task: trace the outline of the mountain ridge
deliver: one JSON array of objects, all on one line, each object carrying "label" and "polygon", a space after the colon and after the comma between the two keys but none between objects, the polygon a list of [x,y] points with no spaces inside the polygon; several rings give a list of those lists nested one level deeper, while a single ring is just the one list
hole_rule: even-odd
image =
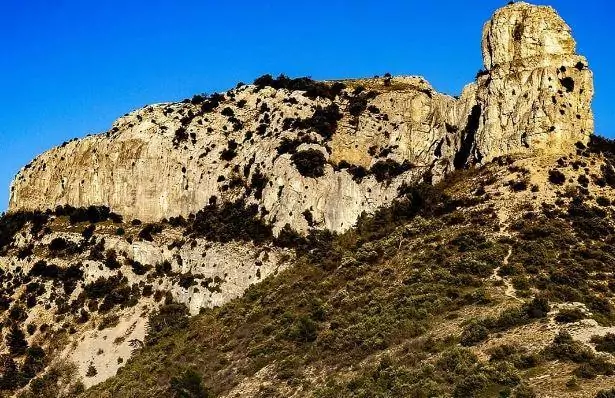
[{"label": "mountain ridge", "polygon": [[[486,70],[478,74],[476,82],[466,86],[459,99],[437,93],[421,77],[390,77],[327,84],[298,79],[261,77],[252,84],[206,98],[200,95],[184,102],[142,108],[119,119],[108,133],[70,142],[39,157],[18,174],[11,187],[10,211],[53,208],[65,204],[73,206],[105,205],[124,216],[150,222],[197,213],[214,197],[232,201],[240,196],[260,207],[260,215],[278,231],[287,224],[303,233],[310,227],[300,214],[309,210],[315,223],[336,232],[349,228],[363,211],[371,212],[392,200],[401,181],[419,181],[427,176],[436,182],[452,170],[489,161],[495,157],[529,151],[548,152],[565,151],[579,141],[585,144],[594,127],[590,104],[593,93],[592,76],[585,58],[577,55],[569,28],[552,8],[515,3],[497,12],[483,30],[483,54]],[[318,166],[318,175],[302,173],[301,164]],[[255,191],[250,184],[255,177],[264,186]]]},{"label": "mountain ridge", "polygon": [[552,8],[519,2],[498,9],[482,29],[484,67],[458,98],[438,93],[420,76],[392,76],[324,82],[266,75],[222,94],[198,95],[181,102],[150,105],[119,118],[107,133],[67,142],[39,156],[20,171],[12,185],[10,211],[0,218],[0,309],[3,331],[0,392],[21,397],[240,397],[545,396],[558,395],[590,397],[612,385],[615,363],[610,344],[615,338],[615,319],[612,245],[615,241],[615,143],[593,135],[592,74],[586,59],[577,54],[570,29]]}]

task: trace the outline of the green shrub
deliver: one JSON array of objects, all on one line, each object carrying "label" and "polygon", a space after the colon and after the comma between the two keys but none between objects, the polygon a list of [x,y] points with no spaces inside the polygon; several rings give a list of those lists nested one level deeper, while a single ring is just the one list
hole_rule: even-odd
[{"label": "green shrub", "polygon": [[114,327],[119,324],[119,316],[116,314],[111,314],[103,316],[97,328],[99,330],[103,330],[110,327]]},{"label": "green shrub", "polygon": [[157,234],[163,231],[163,227],[161,224],[157,223],[148,223],[142,228],[138,235],[140,239],[151,242],[153,241],[153,234]]},{"label": "green shrub", "polygon": [[292,91],[305,91],[304,97],[305,96],[312,99],[319,97],[327,98],[331,100],[334,100],[346,86],[342,83],[336,82],[332,84],[327,83],[317,82],[308,77],[290,78],[285,75],[281,74],[277,78],[273,78],[269,73],[254,80],[253,84],[260,90],[268,86],[277,89],[286,89]]},{"label": "green shrub", "polygon": [[60,237],[55,237],[49,244],[49,250],[54,252],[66,250],[68,246],[68,243],[64,238]]},{"label": "green shrub", "polygon": [[181,375],[172,377],[170,381],[170,388],[176,398],[208,398],[210,395],[203,385],[201,375],[192,370],[187,370]]},{"label": "green shrub", "polygon": [[324,140],[329,140],[336,131],[338,123],[341,119],[343,115],[340,113],[339,108],[336,104],[331,104],[323,108],[319,104],[316,108],[312,116],[306,119],[297,119],[292,123],[291,127],[297,129],[316,131]]},{"label": "green shrub", "polygon": [[529,304],[525,306],[525,310],[529,317],[532,318],[537,319],[546,317],[550,310],[550,306],[547,299],[543,297],[535,297]]},{"label": "green shrub", "polygon": [[511,357],[516,354],[520,351],[520,347],[516,345],[510,344],[504,344],[499,346],[495,347],[489,351],[490,357],[490,361],[494,361],[505,360]]},{"label": "green shrub", "polygon": [[523,383],[519,385],[513,390],[513,394],[512,397],[515,398],[535,398],[536,394],[532,388],[526,384]]},{"label": "green shrub", "polygon": [[603,358],[595,357],[587,362],[582,364],[573,372],[577,376],[586,379],[593,379],[600,375],[612,376],[615,372],[615,365],[607,361]]},{"label": "green shrub", "polygon": [[489,335],[489,329],[482,324],[478,321],[474,321],[465,327],[462,332],[460,339],[460,343],[465,346],[471,346],[483,341],[487,339]]},{"label": "green shrub", "polygon": [[271,226],[267,225],[259,216],[258,205],[254,204],[247,205],[244,199],[240,199],[234,202],[225,202],[220,206],[215,202],[208,205],[197,213],[187,228],[187,232],[194,237],[203,237],[211,241],[223,242],[224,243],[231,241],[253,241],[258,243],[272,239],[273,235]]},{"label": "green shrub", "polygon": [[49,215],[41,212],[28,212],[18,211],[20,212],[4,213],[0,214],[0,254],[5,253],[17,233],[23,229],[28,223],[32,223],[31,233],[36,236],[43,228],[49,219]]},{"label": "green shrub", "polygon": [[290,338],[299,342],[311,342],[315,341],[317,337],[318,325],[314,320],[307,316],[303,315],[298,318],[291,329],[289,335]]},{"label": "green shrub", "polygon": [[543,351],[547,357],[552,359],[567,360],[577,363],[581,363],[588,362],[594,358],[594,355],[590,348],[580,342],[573,340],[572,336],[566,331],[560,331],[551,344]]},{"label": "green shrub", "polygon": [[88,377],[93,377],[97,375],[98,374],[97,370],[92,363],[90,363],[86,372],[85,376]]},{"label": "green shrub", "polygon": [[310,148],[306,150],[295,152],[291,157],[291,159],[300,174],[305,177],[317,178],[324,175],[324,166],[326,163],[326,159],[323,153],[319,150]]},{"label": "green shrub", "polygon": [[479,373],[471,374],[462,379],[456,386],[453,393],[453,397],[457,398],[461,398],[474,397],[480,392],[487,386],[489,381],[486,375]]},{"label": "green shrub", "polygon": [[576,308],[569,309],[565,308],[560,310],[556,316],[555,315],[555,320],[560,323],[572,323],[586,318],[585,314],[580,309]]},{"label": "green shrub", "polygon": [[0,390],[9,391],[14,390],[21,387],[26,384],[27,381],[19,371],[16,363],[12,357],[3,354],[0,358],[0,367],[2,370],[2,374],[0,378]]},{"label": "green shrub", "polygon": [[32,379],[34,377],[45,368],[46,362],[45,364],[46,355],[44,351],[39,345],[34,345],[28,348],[25,353],[25,358],[21,368],[21,371],[24,377],[28,379]]},{"label": "green shrub", "polygon": [[574,91],[575,84],[573,79],[570,77],[566,77],[561,79],[560,78],[560,82],[567,92],[571,92]]},{"label": "green shrub", "polygon": [[549,181],[554,184],[557,185],[562,185],[565,183],[566,179],[565,175],[561,172],[558,170],[554,169],[549,171]]},{"label": "green shrub", "polygon": [[447,372],[453,372],[456,374],[465,375],[471,373],[475,364],[477,363],[478,359],[474,353],[470,350],[465,348],[453,348],[443,353],[436,363],[437,368]]},{"label": "green shrub", "polygon": [[611,333],[607,333],[606,335],[602,336],[592,336],[590,341],[594,344],[597,351],[609,352],[610,353],[615,353],[615,334]]},{"label": "green shrub", "polygon": [[148,320],[146,338],[145,336],[146,343],[151,344],[155,342],[163,336],[186,327],[188,320],[188,311],[184,304],[167,304],[162,306],[156,311],[150,315]]},{"label": "green shrub", "polygon": [[237,155],[236,149],[237,150],[239,144],[234,140],[229,140],[227,143],[227,147],[222,150],[220,157],[221,159],[228,162],[235,158]]},{"label": "green shrub", "polygon": [[595,397],[596,398],[615,398],[615,388],[611,388],[613,389],[606,390],[602,390],[597,393]]},{"label": "green shrub", "polygon": [[370,174],[374,175],[376,181],[381,182],[389,181],[394,178],[413,168],[414,167],[411,163],[406,160],[401,164],[396,161],[392,159],[387,159],[385,160],[380,160],[373,164],[369,170]]},{"label": "green shrub", "polygon": [[19,356],[23,355],[28,347],[28,343],[25,339],[25,335],[23,331],[14,323],[11,327],[9,332],[6,336],[6,344],[12,356]]}]

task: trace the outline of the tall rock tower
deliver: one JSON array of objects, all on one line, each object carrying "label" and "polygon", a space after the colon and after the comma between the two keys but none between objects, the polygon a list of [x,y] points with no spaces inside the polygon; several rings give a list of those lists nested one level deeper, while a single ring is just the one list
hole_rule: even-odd
[{"label": "tall rock tower", "polygon": [[486,71],[477,77],[478,88],[476,96],[481,115],[478,119],[474,155],[484,162],[498,156],[517,152],[540,151],[547,153],[566,153],[577,141],[585,142],[593,132],[593,115],[590,107],[593,94],[593,78],[586,59],[576,53],[576,45],[569,27],[553,8],[518,2],[498,10],[484,26],[482,42],[483,61]]}]

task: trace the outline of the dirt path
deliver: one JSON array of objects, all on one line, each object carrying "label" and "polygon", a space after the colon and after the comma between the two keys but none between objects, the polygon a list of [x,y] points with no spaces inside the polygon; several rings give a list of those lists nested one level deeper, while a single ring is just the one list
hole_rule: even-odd
[{"label": "dirt path", "polygon": [[516,296],[516,290],[513,285],[509,278],[504,278],[498,274],[502,266],[508,265],[509,259],[512,254],[512,246],[509,246],[508,252],[504,258],[501,265],[494,269],[493,273],[490,278],[491,280],[500,281],[504,282],[505,290],[505,296],[509,297],[519,302],[523,302],[523,300]]}]

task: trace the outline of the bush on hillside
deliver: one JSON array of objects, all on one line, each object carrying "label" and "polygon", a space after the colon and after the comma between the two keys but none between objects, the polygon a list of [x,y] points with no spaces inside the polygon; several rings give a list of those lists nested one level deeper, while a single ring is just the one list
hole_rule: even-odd
[{"label": "bush on hillside", "polygon": [[170,385],[175,397],[182,398],[208,398],[211,396],[207,390],[203,385],[201,375],[192,370],[188,370],[179,376],[173,376],[170,381]]},{"label": "bush on hillside", "polygon": [[203,237],[209,240],[218,242],[241,241],[248,241],[263,242],[272,238],[273,235],[271,226],[267,225],[259,215],[258,205],[252,204],[248,205],[242,198],[234,202],[224,202],[221,206],[215,202],[208,205],[203,209],[197,212],[187,229],[187,233],[195,237]]},{"label": "bush on hillside", "polygon": [[171,303],[161,306],[158,310],[150,315],[148,319],[147,330],[145,340],[147,344],[152,344],[160,338],[175,331],[185,328],[188,322],[188,311],[184,304]]},{"label": "bush on hillside", "polygon": [[314,99],[318,97],[327,98],[331,100],[335,99],[346,86],[342,83],[337,82],[332,84],[317,82],[308,77],[294,78],[290,78],[282,74],[275,78],[273,78],[270,74],[266,74],[254,80],[253,84],[260,90],[267,86],[277,89],[286,89],[290,91],[305,91],[304,95],[309,98]]},{"label": "bush on hillside", "polygon": [[291,159],[300,174],[305,177],[316,178],[324,175],[324,166],[326,163],[326,159],[323,153],[319,150],[310,148],[310,149],[305,150],[294,153],[291,157]]}]

